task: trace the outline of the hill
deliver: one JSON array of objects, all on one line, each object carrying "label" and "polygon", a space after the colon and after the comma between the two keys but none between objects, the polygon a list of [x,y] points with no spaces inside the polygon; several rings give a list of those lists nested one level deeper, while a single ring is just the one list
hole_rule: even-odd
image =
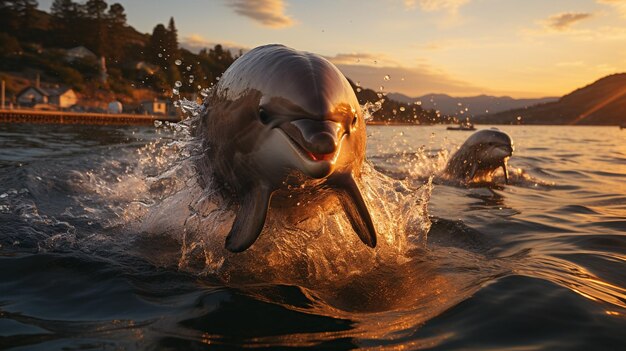
[{"label": "hill", "polygon": [[393,99],[406,103],[421,102],[421,107],[428,109],[433,109],[438,110],[444,114],[457,116],[466,115],[472,116],[484,114],[487,110],[490,113],[495,113],[513,109],[524,108],[535,105],[555,101],[559,98],[551,97],[532,99],[516,99],[506,96],[497,97],[495,96],[483,95],[467,97],[454,97],[444,94],[429,94],[418,97],[411,97],[397,93],[390,93],[388,96]]},{"label": "hill", "polygon": [[76,2],[71,0],[54,0],[50,13],[37,9],[37,0],[0,1],[0,78],[6,81],[7,102],[16,105],[16,94],[25,87],[40,82],[42,88],[68,87],[76,91],[81,106],[103,105],[112,100],[120,100],[131,109],[141,101],[158,97],[167,98],[177,94],[187,97],[198,96],[201,90],[212,85],[237,56],[217,45],[213,48],[203,49],[197,54],[179,47],[174,19],[170,18],[168,25],[156,24],[152,34],[140,33],[127,23],[124,7],[118,3],[109,4],[104,0],[92,0]]},{"label": "hill", "polygon": [[501,124],[521,123],[526,124],[568,124],[591,125],[620,125],[626,123],[626,72],[607,76],[593,83],[564,96],[557,101],[542,104],[528,108],[516,109],[499,113],[475,117],[473,121],[478,123]]}]

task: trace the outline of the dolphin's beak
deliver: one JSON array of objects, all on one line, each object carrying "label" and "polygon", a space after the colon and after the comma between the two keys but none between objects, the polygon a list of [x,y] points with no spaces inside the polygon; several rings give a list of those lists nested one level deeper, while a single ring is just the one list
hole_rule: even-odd
[{"label": "dolphin's beak", "polygon": [[334,159],[335,153],[338,149],[344,130],[341,124],[333,121],[322,121],[307,119],[301,119],[285,123],[279,126],[286,134],[300,146],[306,155],[314,161],[329,161]]}]

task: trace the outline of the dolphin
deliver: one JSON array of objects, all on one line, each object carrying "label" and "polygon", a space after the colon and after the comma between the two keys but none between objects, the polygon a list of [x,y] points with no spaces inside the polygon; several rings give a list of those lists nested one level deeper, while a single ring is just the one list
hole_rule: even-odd
[{"label": "dolphin", "polygon": [[204,151],[199,165],[201,177],[204,172],[211,172],[238,206],[233,224],[227,237],[225,247],[232,252],[242,252],[254,243],[262,231],[273,194],[278,190],[286,190],[308,186],[321,196],[326,196],[322,189],[332,189],[337,196],[355,232],[364,243],[372,248],[376,246],[376,232],[368,209],[357,184],[365,157],[366,134],[363,114],[354,92],[348,81],[334,65],[319,55],[299,51],[280,45],[273,44],[258,47],[241,56],[228,68],[203,104],[204,109],[195,133],[203,139]]},{"label": "dolphin", "polygon": [[451,157],[446,166],[444,172],[447,177],[458,179],[465,181],[470,181],[475,178],[491,174],[497,169],[501,167],[503,171],[506,183],[508,184],[509,176],[507,168],[507,160],[512,156],[513,150],[512,140],[509,135],[495,128],[478,130],[470,136]]}]

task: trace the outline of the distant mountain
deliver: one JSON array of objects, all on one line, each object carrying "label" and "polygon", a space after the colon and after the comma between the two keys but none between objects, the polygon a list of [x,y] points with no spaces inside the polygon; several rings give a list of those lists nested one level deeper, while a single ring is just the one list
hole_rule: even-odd
[{"label": "distant mountain", "polygon": [[351,80],[347,78],[355,93],[358,100],[361,105],[370,105],[369,111],[371,115],[371,119],[368,123],[377,123],[386,124],[390,123],[413,124],[447,124],[455,122],[453,118],[444,114],[438,113],[432,109],[426,109],[411,102],[401,102],[370,89],[358,86]]},{"label": "distant mountain", "polygon": [[432,109],[439,110],[442,114],[461,116],[472,116],[481,115],[487,113],[495,113],[513,109],[522,108],[549,102],[555,101],[559,98],[554,97],[550,97],[534,99],[516,99],[506,96],[499,97],[493,96],[483,95],[468,97],[454,97],[444,94],[430,94],[418,97],[409,97],[405,95],[397,93],[389,93],[388,97],[401,102],[412,103],[419,101],[424,109]]},{"label": "distant mountain", "polygon": [[528,124],[573,124],[596,125],[620,125],[626,123],[626,72],[607,76],[593,83],[564,96],[557,101],[542,104],[527,108],[516,109],[499,113],[480,116],[473,118],[474,122],[482,123],[505,124],[517,123]]}]

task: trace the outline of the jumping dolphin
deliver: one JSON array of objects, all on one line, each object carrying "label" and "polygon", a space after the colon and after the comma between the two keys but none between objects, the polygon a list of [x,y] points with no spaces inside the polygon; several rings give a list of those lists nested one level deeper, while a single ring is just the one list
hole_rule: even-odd
[{"label": "jumping dolphin", "polygon": [[205,156],[199,167],[210,168],[238,204],[238,210],[232,227],[226,239],[226,248],[234,253],[244,251],[254,243],[262,231],[273,194],[280,189],[314,183],[314,191],[329,188],[334,190],[355,232],[364,243],[371,247],[376,247],[376,232],[370,215],[357,184],[365,154],[366,135],[364,118],[356,97],[348,81],[334,65],[322,57],[314,54],[294,50],[281,45],[267,45],[255,48],[236,60],[224,74],[204,103],[205,111],[201,117],[197,132],[203,139]]},{"label": "jumping dolphin", "polygon": [[512,156],[513,150],[512,140],[509,135],[495,128],[480,130],[471,135],[452,156],[447,164],[444,172],[446,176],[453,178],[469,181],[476,177],[481,177],[490,174],[498,168],[501,167],[503,171],[506,183],[508,184],[509,175],[507,168],[507,159]]}]

